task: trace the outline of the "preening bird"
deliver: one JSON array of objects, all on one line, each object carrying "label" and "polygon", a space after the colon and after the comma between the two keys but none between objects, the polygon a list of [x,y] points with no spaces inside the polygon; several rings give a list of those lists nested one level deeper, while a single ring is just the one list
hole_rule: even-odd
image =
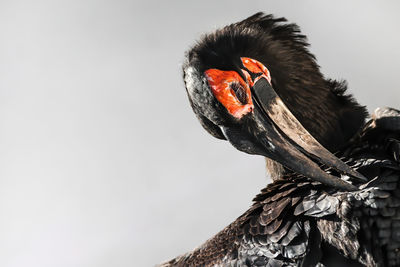
[{"label": "preening bird", "polygon": [[307,48],[308,44],[305,36],[301,34],[297,25],[288,23],[284,19],[258,13],[242,21],[225,27],[205,36],[187,52],[182,71],[189,100],[195,114],[204,128],[214,137],[225,140],[241,151],[266,157],[266,167],[273,181],[254,198],[252,207],[236,220],[201,246],[166,263],[161,266],[400,266],[400,112],[390,108],[377,109],[372,116],[347,92],[345,83],[325,78],[321,73],[314,57]]}]

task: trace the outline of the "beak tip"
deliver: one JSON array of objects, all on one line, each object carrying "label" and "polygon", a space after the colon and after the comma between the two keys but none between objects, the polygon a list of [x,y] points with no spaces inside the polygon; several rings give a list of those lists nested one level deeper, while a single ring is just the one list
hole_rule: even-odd
[{"label": "beak tip", "polygon": [[331,185],[335,187],[336,188],[341,189],[347,191],[356,191],[358,188],[352,184],[343,180],[339,178],[335,177],[335,179],[331,179]]},{"label": "beak tip", "polygon": [[369,181],[366,177],[357,171],[352,169],[351,168],[351,172],[349,174],[353,177],[359,179],[360,181],[367,182]]}]

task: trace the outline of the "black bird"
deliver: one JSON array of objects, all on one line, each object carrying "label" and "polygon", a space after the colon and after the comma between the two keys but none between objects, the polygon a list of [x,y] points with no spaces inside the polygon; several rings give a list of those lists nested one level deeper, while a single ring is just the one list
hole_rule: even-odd
[{"label": "black bird", "polygon": [[321,73],[313,55],[308,51],[306,37],[301,34],[297,25],[288,23],[284,19],[258,13],[242,21],[225,27],[203,37],[187,54],[183,69],[188,97],[194,112],[204,128],[214,137],[228,141],[236,148],[247,153],[265,156],[268,170],[273,181],[254,198],[252,207],[235,221],[198,248],[163,264],[163,266],[400,266],[400,111],[388,108],[378,109],[367,122],[368,112],[347,93],[345,83],[325,78]]}]

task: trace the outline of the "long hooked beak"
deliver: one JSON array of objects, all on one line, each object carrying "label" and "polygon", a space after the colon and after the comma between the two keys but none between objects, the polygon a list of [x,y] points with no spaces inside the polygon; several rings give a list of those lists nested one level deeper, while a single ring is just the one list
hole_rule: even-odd
[{"label": "long hooked beak", "polygon": [[[257,124],[262,126],[262,131],[254,131],[258,134],[253,133],[251,137],[247,135],[247,140],[252,140],[252,148],[249,150],[250,144],[242,141],[239,134],[228,128],[223,129],[224,134],[231,143],[240,150],[255,154],[260,154],[277,161],[288,168],[296,172],[319,182],[344,190],[353,191],[358,188],[337,177],[331,175],[324,171],[314,162],[310,159],[313,159],[326,166],[363,181],[368,181],[365,177],[351,168],[321,145],[301,124],[289,110],[265,78],[261,78],[256,81],[251,90],[254,102],[254,117]],[[257,143],[255,150],[254,143]]]}]

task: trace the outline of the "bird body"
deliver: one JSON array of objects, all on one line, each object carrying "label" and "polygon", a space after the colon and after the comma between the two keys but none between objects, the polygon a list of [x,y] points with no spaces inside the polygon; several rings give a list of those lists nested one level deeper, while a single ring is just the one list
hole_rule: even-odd
[{"label": "bird body", "polygon": [[165,264],[164,266],[315,266],[338,266],[342,264],[346,266],[400,266],[400,116],[400,112],[392,109],[379,109],[365,126],[340,153],[345,162],[366,176],[370,181],[361,186],[359,190],[348,192],[339,191],[294,173],[288,173],[265,188],[255,198],[252,207],[231,224],[200,247]]},{"label": "bird body", "polygon": [[294,24],[285,24],[283,19],[276,19],[259,13],[243,21],[233,24],[206,37],[188,52],[184,70],[184,78],[189,98],[194,111],[204,128],[215,137],[227,140],[240,151],[267,157],[267,167],[273,181],[256,196],[250,209],[219,233],[194,250],[163,264],[164,266],[400,266],[400,111],[388,108],[378,109],[366,123],[366,110],[350,96],[345,94],[346,84],[323,78],[313,56],[307,51],[305,38]]}]

